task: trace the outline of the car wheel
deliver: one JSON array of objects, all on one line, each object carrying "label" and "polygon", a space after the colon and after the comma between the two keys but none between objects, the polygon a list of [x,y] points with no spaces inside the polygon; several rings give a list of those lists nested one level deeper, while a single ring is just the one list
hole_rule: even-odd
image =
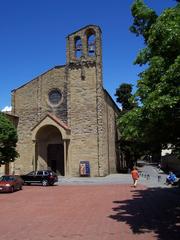
[{"label": "car wheel", "polygon": [[42,183],[43,186],[47,186],[48,185],[48,181],[47,180],[43,180]]},{"label": "car wheel", "polygon": [[20,185],[19,188],[19,190],[22,190],[22,185]]}]

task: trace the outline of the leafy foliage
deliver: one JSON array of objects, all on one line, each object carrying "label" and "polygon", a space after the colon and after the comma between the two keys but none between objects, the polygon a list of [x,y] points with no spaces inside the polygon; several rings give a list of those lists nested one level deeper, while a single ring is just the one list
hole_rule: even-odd
[{"label": "leafy foliage", "polygon": [[130,84],[124,83],[120,85],[116,90],[115,96],[117,97],[116,101],[122,105],[122,110],[125,111],[131,110],[132,108],[136,106],[136,104],[133,98],[132,97],[132,85]]},{"label": "leafy foliage", "polygon": [[156,20],[157,17],[156,12],[146,6],[143,2],[142,0],[136,0],[132,7],[132,15],[134,16],[134,20],[133,24],[130,28],[130,30],[138,36],[141,35],[144,37],[146,43],[149,36],[149,30],[151,26]]},{"label": "leafy foliage", "polygon": [[139,79],[137,83],[137,90],[134,95],[134,98],[138,99],[140,104],[132,109],[122,116],[119,117],[118,122],[122,138],[127,141],[136,142],[141,142],[152,151],[156,148],[162,147],[169,143],[174,144],[176,150],[180,140],[180,83],[180,4],[178,3],[175,7],[164,10],[160,16],[157,16],[155,12],[146,6],[142,0],[136,0],[132,7],[132,14],[134,18],[134,22],[130,29],[134,33],[138,36],[140,35],[144,38],[145,48],[141,50],[136,59],[135,64],[143,65],[146,64],[146,69],[139,74]]},{"label": "leafy foliage", "polygon": [[0,113],[0,162],[1,164],[11,162],[9,161],[14,161],[18,154],[16,150],[16,144],[18,139],[16,130],[12,123],[11,123],[3,113]]},{"label": "leafy foliage", "polygon": [[[117,98],[117,102],[121,104],[122,106],[122,110],[120,114],[120,117],[129,111],[136,107],[137,107],[137,103],[135,99],[132,94],[132,86],[133,85],[124,83],[120,85],[118,89],[116,89],[116,93],[115,95]],[[131,139],[127,139],[123,136],[121,136],[121,138],[118,143],[122,154],[123,154],[124,159],[126,160],[127,166],[128,168],[132,168],[133,164],[133,160],[135,162],[139,156],[140,153],[139,148],[140,146],[138,141]],[[126,131],[127,128],[121,129],[123,128],[120,128],[122,133]],[[128,128],[129,132],[130,131],[132,130]]]}]

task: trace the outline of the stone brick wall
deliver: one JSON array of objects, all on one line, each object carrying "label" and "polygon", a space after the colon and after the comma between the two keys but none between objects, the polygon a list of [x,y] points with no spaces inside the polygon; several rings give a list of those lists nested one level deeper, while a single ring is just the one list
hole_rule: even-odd
[{"label": "stone brick wall", "polygon": [[[100,160],[103,156],[103,153],[100,153],[101,146],[102,120],[102,101],[103,97],[102,86],[102,71],[101,38],[101,30],[96,26],[90,25],[68,36],[67,41],[67,57],[68,91],[68,115],[69,125],[71,129],[70,156],[71,154],[70,171],[72,175],[78,175],[78,170],[79,162],[83,160],[87,160],[90,162],[91,176],[100,176],[99,170]],[[88,54],[88,47],[87,42],[89,33],[95,34],[95,54],[91,58]],[[78,36],[81,40],[82,57],[78,59],[75,54],[75,41]]]},{"label": "stone brick wall", "polygon": [[105,91],[104,93],[106,105],[106,117],[103,119],[106,119],[106,131],[105,131],[107,134],[107,140],[108,158],[107,156],[108,162],[109,172],[107,173],[115,173],[117,170],[117,165],[116,167],[117,161],[116,163],[117,158],[116,154],[116,142],[118,137],[117,132],[116,120],[119,113],[119,110],[112,99],[109,94]]},{"label": "stone brick wall", "polygon": [[79,161],[86,160],[90,161],[91,171],[92,175],[97,175],[97,163],[98,159],[97,152],[97,122],[96,99],[96,80],[95,67],[85,69],[86,80],[82,81],[81,78],[79,69],[69,69],[69,80],[71,81],[69,90],[70,96],[69,98],[70,110],[68,115],[69,117],[71,132],[70,152],[71,156],[71,161],[70,166],[72,175],[77,175],[78,171]]},{"label": "stone brick wall", "polygon": [[[90,25],[71,34],[67,38],[67,49],[66,54],[67,58],[67,62],[65,66],[58,66],[50,70],[17,89],[12,92],[12,99],[13,113],[19,117],[19,121],[17,127],[19,139],[17,149],[20,154],[20,158],[15,162],[15,169],[16,173],[28,172],[33,169],[37,149],[35,149],[35,132],[32,140],[32,131],[38,123],[40,125],[44,137],[49,129],[44,121],[43,127],[40,123],[42,119],[49,113],[53,116],[65,123],[68,128],[67,139],[61,139],[61,143],[65,149],[64,154],[65,175],[75,176],[79,176],[79,162],[85,160],[90,162],[91,176],[104,176],[110,173],[116,172],[116,162],[115,139],[116,131],[115,120],[118,110],[115,104],[109,95],[103,88],[102,63],[101,31],[98,26]],[[49,92],[53,89],[59,89],[62,94],[61,104],[55,105],[50,104],[48,97]],[[95,41],[93,46],[95,51],[93,57],[88,54],[88,40],[89,34],[95,34]],[[38,153],[43,153],[39,158],[39,164],[43,165],[47,154],[44,148],[47,147],[42,141],[39,145]],[[76,49],[75,40],[77,37],[81,39],[81,46],[82,56],[78,59],[75,54]],[[62,131],[61,125],[57,131]]]},{"label": "stone brick wall", "polygon": [[[15,161],[15,168],[16,172],[25,172],[29,171],[33,169],[33,160],[34,146],[32,142],[31,135],[31,131],[34,126],[49,112],[53,112],[53,114],[60,118],[65,122],[67,122],[67,89],[65,79],[65,71],[64,67],[58,68],[58,67],[52,69],[44,74],[38,77],[21,87],[13,91],[12,96],[12,111],[15,115],[19,116],[19,120],[17,128],[18,134],[18,139],[17,149],[21,157]],[[48,95],[49,91],[54,88],[57,88],[61,90],[63,96],[61,104],[57,107],[51,106],[48,101]]]}]

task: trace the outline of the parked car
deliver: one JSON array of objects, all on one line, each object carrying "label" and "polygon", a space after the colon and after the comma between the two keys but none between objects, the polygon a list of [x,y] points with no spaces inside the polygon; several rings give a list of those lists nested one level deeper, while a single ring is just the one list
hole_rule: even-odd
[{"label": "parked car", "polygon": [[23,175],[21,175],[21,177],[24,181],[24,183],[29,184],[27,185],[40,183],[44,186],[51,185],[51,186],[55,184],[54,183],[58,181],[58,177],[57,176],[53,171],[49,170],[41,170],[37,171],[33,171],[27,174]]},{"label": "parked car", "polygon": [[22,190],[22,187],[24,183],[23,179],[19,176],[15,175],[5,175],[0,177],[0,192],[14,192],[16,190]]}]

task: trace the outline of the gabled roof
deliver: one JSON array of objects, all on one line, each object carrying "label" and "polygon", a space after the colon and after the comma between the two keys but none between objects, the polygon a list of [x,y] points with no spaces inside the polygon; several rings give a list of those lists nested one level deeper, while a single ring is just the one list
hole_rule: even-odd
[{"label": "gabled roof", "polygon": [[31,130],[33,131],[39,124],[40,126],[40,122],[41,123],[48,117],[54,121],[61,127],[65,130],[70,130],[70,129],[62,120],[58,118],[54,115],[50,113],[46,113],[48,114],[44,116]]},{"label": "gabled roof", "polygon": [[63,140],[69,140],[70,138],[71,133],[70,129],[63,121],[52,114],[51,113],[47,113],[46,116],[45,116],[31,129],[32,135],[32,141],[36,141],[36,136],[40,129],[46,126],[51,125],[57,128],[60,132]]},{"label": "gabled roof", "polygon": [[70,128],[61,120],[59,119],[61,118],[58,118],[54,115],[50,113],[48,113],[47,116],[48,116],[62,127],[66,130],[70,130]]},{"label": "gabled roof", "polygon": [[10,111],[4,111],[6,112],[2,112],[9,117],[16,118],[20,118],[18,116],[14,114]]},{"label": "gabled roof", "polygon": [[38,77],[40,77],[51,71],[55,69],[65,68],[66,65],[60,65],[56,66],[52,67],[54,68],[49,69],[41,74],[37,76],[31,80],[27,82],[19,87],[15,89],[11,90],[11,92],[14,92],[19,89],[29,84],[29,83],[34,81],[38,79]]},{"label": "gabled roof", "polygon": [[87,25],[69,34],[68,34],[67,38],[70,36],[75,34],[83,30],[84,29],[94,27],[99,29],[100,31],[101,32],[102,32],[100,27],[98,25],[90,24],[88,25]]},{"label": "gabled roof", "polygon": [[121,110],[111,96],[107,90],[103,88],[104,93],[108,96],[112,103],[118,114],[119,113],[120,113]]}]

